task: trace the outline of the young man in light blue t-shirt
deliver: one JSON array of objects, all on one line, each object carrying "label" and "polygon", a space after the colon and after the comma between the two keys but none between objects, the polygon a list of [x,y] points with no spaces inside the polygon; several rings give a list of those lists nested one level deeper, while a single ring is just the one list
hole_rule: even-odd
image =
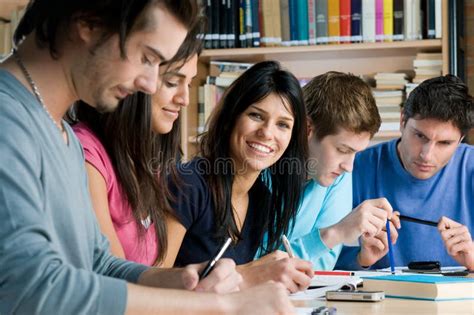
[{"label": "young man in light blue t-shirt", "polygon": [[[330,270],[334,268],[343,243],[356,243],[360,236],[374,236],[380,233],[386,222],[392,215],[392,208],[384,198],[364,201],[352,211],[352,172],[355,154],[368,146],[370,140],[380,127],[380,117],[370,87],[361,79],[353,75],[336,72],[328,72],[312,79],[303,89],[308,117],[308,126],[309,162],[307,166],[309,176],[304,195],[295,223],[294,229],[289,237],[292,248],[300,258],[312,261],[314,269]],[[395,226],[392,226],[396,240]],[[398,225],[396,217],[393,224]]]},{"label": "young man in light blue t-shirt", "polygon": [[[368,198],[385,197],[401,214],[438,223],[437,227],[402,221],[402,227],[398,232],[398,239],[393,249],[395,266],[405,266],[412,261],[439,261],[442,266],[460,265],[474,271],[474,244],[470,233],[474,230],[474,147],[460,142],[474,124],[474,103],[466,85],[459,78],[449,75],[424,81],[411,93],[403,108],[400,122],[401,138],[374,146],[357,155],[353,176],[354,184],[353,191],[355,204]],[[377,244],[377,239],[372,239],[362,240],[362,250],[358,247],[345,247],[337,263],[337,268],[358,269],[362,267],[384,268],[390,265],[385,251],[366,245],[367,241]],[[356,260],[361,256],[365,259]],[[360,255],[364,250],[366,255]]]}]

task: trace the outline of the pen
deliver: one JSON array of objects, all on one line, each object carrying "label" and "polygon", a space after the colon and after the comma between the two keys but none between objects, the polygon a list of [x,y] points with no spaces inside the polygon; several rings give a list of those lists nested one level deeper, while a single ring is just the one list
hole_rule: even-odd
[{"label": "pen", "polygon": [[395,270],[393,252],[393,248],[391,240],[390,226],[390,222],[391,221],[387,220],[386,225],[387,234],[387,238],[389,250],[388,252],[389,256],[390,265],[391,273],[394,274],[395,274]]},{"label": "pen", "polygon": [[403,221],[407,221],[416,223],[425,225],[437,227],[438,225],[438,223],[436,222],[420,219],[407,216],[403,215],[400,215],[399,218]]},{"label": "pen", "polygon": [[286,236],[284,235],[282,235],[281,239],[284,247],[290,258],[294,258],[295,256],[293,252],[290,244]]},{"label": "pen", "polygon": [[314,275],[329,276],[354,276],[354,272],[346,271],[314,271]]},{"label": "pen", "polygon": [[223,245],[217,253],[212,260],[211,259],[203,270],[199,275],[200,280],[206,277],[212,270],[214,266],[217,262],[222,256],[229,246],[232,240],[229,236]]}]

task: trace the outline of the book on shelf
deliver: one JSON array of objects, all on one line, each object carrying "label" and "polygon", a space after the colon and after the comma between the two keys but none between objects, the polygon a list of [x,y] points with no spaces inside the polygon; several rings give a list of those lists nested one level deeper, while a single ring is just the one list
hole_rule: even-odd
[{"label": "book on shelf", "polygon": [[355,43],[362,42],[362,0],[352,0],[351,3],[351,42]]},{"label": "book on shelf", "polygon": [[328,16],[327,0],[315,0],[316,2],[316,43],[319,44],[326,44],[329,42],[328,33],[328,24],[327,20]]},{"label": "book on shelf", "polygon": [[[382,121],[379,130],[379,132],[384,131],[398,131],[400,127],[400,125],[399,121]],[[365,287],[364,285],[364,289],[365,291]]]},{"label": "book on shelf", "polygon": [[435,0],[435,38],[440,39],[438,38],[442,38],[442,0]]},{"label": "book on shelf", "polygon": [[290,46],[292,45],[290,33],[290,17],[289,4],[289,0],[280,0],[280,9],[281,27],[282,43],[281,41],[282,46]]},{"label": "book on shelf", "polygon": [[198,89],[198,122],[197,133],[200,134],[204,132],[205,130],[205,125],[206,121],[205,114],[205,97],[204,86],[199,86]]},{"label": "book on shelf", "polygon": [[394,24],[393,13],[393,0],[383,0],[383,37],[384,41],[389,42],[393,41],[393,28]]},{"label": "book on shelf", "polygon": [[214,76],[226,76],[226,73],[240,73],[244,72],[248,69],[253,66],[253,63],[227,62],[229,61],[211,61],[210,64],[209,75]]},{"label": "book on shelf", "polygon": [[330,1],[328,0],[327,12],[328,26],[328,41],[333,44],[335,43],[339,43],[340,41],[340,5],[339,1]]},{"label": "book on shelf", "polygon": [[364,290],[384,291],[387,297],[440,301],[457,300],[474,300],[474,278],[451,277],[435,275],[383,275],[385,276],[367,277],[363,278],[363,283]]},{"label": "book on shelf", "polygon": [[363,28],[362,26],[363,38],[363,42],[375,42],[376,37],[375,24],[375,13],[376,15],[375,6],[375,2],[372,0],[363,0],[362,7],[362,20]]},{"label": "book on shelf", "polygon": [[384,22],[383,1],[385,0],[375,0],[375,38],[377,42],[382,42],[384,39]]},{"label": "book on shelf", "polygon": [[351,41],[351,0],[340,0],[340,6],[339,10],[340,14],[339,20],[340,18],[340,42],[343,43],[347,43]]},{"label": "book on shelf", "polygon": [[404,0],[393,0],[393,40],[396,41],[401,41],[405,39],[404,34]]},{"label": "book on shelf", "polygon": [[207,76],[206,80],[206,84],[210,84],[222,87],[227,87],[231,85],[235,80],[238,76],[238,75],[234,76]]},{"label": "book on shelf", "polygon": [[308,19],[307,17],[308,23],[308,44],[311,45],[315,45],[316,43],[316,0],[309,0],[307,1],[308,9]]}]

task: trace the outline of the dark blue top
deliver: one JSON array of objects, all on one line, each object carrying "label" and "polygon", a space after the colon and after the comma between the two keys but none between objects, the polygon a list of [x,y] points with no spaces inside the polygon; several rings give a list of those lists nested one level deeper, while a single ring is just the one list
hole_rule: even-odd
[{"label": "dark blue top", "polygon": [[[204,159],[198,158],[177,167],[181,182],[178,190],[175,185],[171,184],[171,191],[177,198],[171,203],[181,223],[187,230],[175,262],[175,266],[183,266],[188,264],[202,262],[212,258],[224,242],[224,237],[217,237],[215,209],[211,193],[205,178],[208,166]],[[231,258],[238,264],[247,263],[253,259],[260,244],[263,220],[259,217],[259,202],[265,198],[256,198],[255,190],[265,187],[259,177],[249,193],[249,205],[241,234],[242,239],[236,244],[229,247],[223,257]]]},{"label": "dark blue top", "polygon": [[[429,179],[421,180],[414,177],[404,169],[398,156],[396,147],[397,139],[370,148],[356,155],[353,176],[353,206],[355,207],[365,200],[374,198],[385,197],[391,204],[394,210],[398,210],[401,214],[431,221],[438,221],[442,216],[446,216],[468,227],[470,234],[474,233],[474,147],[466,144],[459,145],[454,154],[446,166]],[[395,266],[406,266],[410,261],[433,260],[440,261],[442,266],[453,266],[458,264],[447,252],[437,228],[410,222],[402,222],[398,240],[394,247]],[[359,247],[344,247],[335,268],[340,269],[357,269],[356,257]],[[377,268],[389,267],[388,254],[372,267]]]}]

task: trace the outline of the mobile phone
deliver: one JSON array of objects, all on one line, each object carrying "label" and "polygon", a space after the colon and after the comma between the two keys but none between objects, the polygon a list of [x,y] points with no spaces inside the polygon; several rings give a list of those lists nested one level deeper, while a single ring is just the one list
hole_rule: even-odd
[{"label": "mobile phone", "polygon": [[420,271],[437,271],[439,272],[441,268],[440,262],[438,261],[413,261],[408,264],[408,268],[409,270]]},{"label": "mobile phone", "polygon": [[326,292],[326,300],[347,301],[360,301],[375,302],[383,300],[385,297],[385,293],[382,291],[368,291],[358,290],[354,291],[342,290],[332,290]]}]

